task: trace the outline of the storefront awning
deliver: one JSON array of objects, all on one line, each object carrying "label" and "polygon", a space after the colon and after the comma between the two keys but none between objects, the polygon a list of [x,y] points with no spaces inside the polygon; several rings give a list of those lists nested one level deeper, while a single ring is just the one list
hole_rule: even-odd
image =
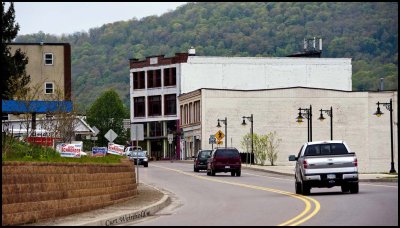
[{"label": "storefront awning", "polygon": [[6,100],[2,100],[2,113],[48,113],[67,112],[71,112],[72,110],[72,101],[24,101]]}]

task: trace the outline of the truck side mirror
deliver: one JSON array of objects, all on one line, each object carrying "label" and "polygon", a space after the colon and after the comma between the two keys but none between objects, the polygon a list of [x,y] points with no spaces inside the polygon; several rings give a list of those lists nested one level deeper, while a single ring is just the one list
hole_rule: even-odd
[{"label": "truck side mirror", "polygon": [[289,157],[289,161],[296,161],[299,159],[294,155],[290,155]]}]

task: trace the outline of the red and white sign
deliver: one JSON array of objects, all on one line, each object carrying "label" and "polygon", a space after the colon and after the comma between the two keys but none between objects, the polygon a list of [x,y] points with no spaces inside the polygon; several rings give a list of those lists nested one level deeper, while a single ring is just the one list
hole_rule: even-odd
[{"label": "red and white sign", "polygon": [[114,154],[122,156],[124,155],[124,150],[125,146],[123,145],[116,144],[112,143],[108,143],[107,153],[112,154]]},{"label": "red and white sign", "polygon": [[70,144],[62,143],[57,145],[56,150],[61,153],[61,157],[69,157],[80,158],[81,156],[82,148],[83,144],[82,143],[76,144]]}]

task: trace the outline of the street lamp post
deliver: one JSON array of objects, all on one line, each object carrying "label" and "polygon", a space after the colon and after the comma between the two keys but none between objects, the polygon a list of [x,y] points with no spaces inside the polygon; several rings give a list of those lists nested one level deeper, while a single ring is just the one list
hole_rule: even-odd
[{"label": "street lamp post", "polygon": [[242,116],[243,120],[242,125],[246,125],[245,119],[248,119],[251,123],[250,133],[251,135],[251,155],[250,162],[253,156],[254,158],[253,143],[253,115],[252,113],[250,117],[243,116],[243,118]]},{"label": "street lamp post", "polygon": [[311,142],[312,140],[312,107],[310,104],[310,108],[299,108],[299,114],[297,118],[296,117],[298,123],[301,124],[303,121],[303,114],[306,114],[305,118],[308,120],[308,142]]},{"label": "street lamp post", "polygon": [[330,109],[331,110],[325,110],[321,109],[320,111],[320,115],[319,119],[321,122],[325,119],[322,112],[328,113],[326,114],[330,117],[330,121],[331,135],[331,140],[333,140],[333,118],[332,105]]},{"label": "street lamp post", "polygon": [[227,148],[227,137],[228,139],[227,130],[227,117],[224,118],[226,119],[218,119],[218,123],[217,127],[219,128],[220,126],[221,128],[220,121],[224,123],[225,127],[225,148]]},{"label": "street lamp post", "polygon": [[382,105],[385,106],[388,111],[390,111],[390,124],[391,142],[391,168],[389,172],[392,173],[396,173],[396,171],[394,167],[394,162],[393,145],[393,126],[392,113],[393,111],[392,100],[391,98],[389,103],[383,103],[377,102],[377,111],[373,114],[375,115],[378,117],[379,117],[384,114],[384,113],[380,111],[380,107],[378,106]]}]

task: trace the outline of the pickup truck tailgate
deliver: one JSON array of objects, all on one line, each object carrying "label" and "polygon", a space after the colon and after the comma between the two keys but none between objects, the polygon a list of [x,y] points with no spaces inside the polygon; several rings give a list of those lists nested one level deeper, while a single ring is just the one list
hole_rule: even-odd
[{"label": "pickup truck tailgate", "polygon": [[351,154],[347,155],[337,155],[318,157],[319,156],[306,157],[304,162],[305,162],[307,167],[308,168],[304,167],[304,171],[306,175],[315,174],[342,173],[353,173],[358,171],[357,160],[355,156]]}]

